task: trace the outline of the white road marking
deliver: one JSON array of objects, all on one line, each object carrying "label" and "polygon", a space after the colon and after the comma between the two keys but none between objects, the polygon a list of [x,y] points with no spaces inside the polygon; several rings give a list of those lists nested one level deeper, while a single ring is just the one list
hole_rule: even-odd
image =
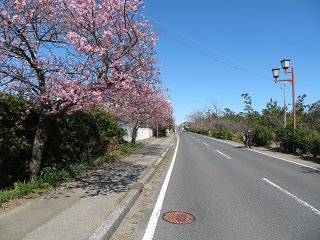
[{"label": "white road marking", "polygon": [[176,158],[179,142],[179,136],[177,140],[177,144],[172,161],[170,166],[163,184],[159,194],[158,198],[151,216],[143,238],[143,240],[152,240],[154,235],[158,220],[160,216],[162,206],[166,192],[169,182],[173,168]]},{"label": "white road marking", "polygon": [[201,142],[208,147],[209,147],[209,144],[208,144],[204,142]]},{"label": "white road marking", "polygon": [[279,157],[275,156],[265,153],[255,150],[251,149],[248,149],[248,150],[264,155],[274,158],[284,161],[294,164],[308,168],[316,171],[320,171],[319,169],[306,165],[299,163],[295,162]]},{"label": "white road marking", "polygon": [[232,158],[223,153],[217,150],[216,150],[218,153],[224,156],[229,159],[230,159]]},{"label": "white road marking", "polygon": [[[264,155],[274,158],[291,163],[297,165],[308,168],[314,170],[318,172],[320,172],[320,170],[317,168],[313,167],[300,163],[292,161],[290,161],[290,160],[275,156],[270,154],[264,153],[260,151],[252,149],[246,149],[250,151],[251,151]],[[227,142],[224,140],[216,139],[211,137],[205,136],[206,138],[223,143],[236,147],[242,147],[242,145],[238,145]]]},{"label": "white road marking", "polygon": [[320,216],[320,211],[304,201],[292,194],[286,190],[277,185],[269,180],[265,178],[260,178],[264,181],[273,186],[282,192],[286,194],[290,197],[295,200],[299,203],[308,208],[313,212],[318,215]]}]

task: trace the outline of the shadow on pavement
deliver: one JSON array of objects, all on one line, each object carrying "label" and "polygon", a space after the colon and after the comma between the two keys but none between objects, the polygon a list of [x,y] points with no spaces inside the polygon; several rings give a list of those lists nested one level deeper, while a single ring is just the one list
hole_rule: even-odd
[{"label": "shadow on pavement", "polygon": [[156,156],[160,156],[163,152],[164,150],[162,146],[160,145],[153,144],[155,145],[151,145],[145,146],[142,148],[138,150],[133,154],[136,155],[145,155]]},{"label": "shadow on pavement", "polygon": [[48,198],[58,198],[62,196],[69,197],[72,193],[78,189],[84,190],[84,194],[81,198],[98,196],[99,195],[105,195],[109,194],[113,192],[122,192],[127,190],[132,183],[136,182],[140,175],[144,170],[147,167],[142,165],[121,161],[116,161],[111,163],[106,164],[98,169],[88,171],[85,176],[78,177],[72,182],[68,183],[62,190],[56,190],[54,195],[48,196]]},{"label": "shadow on pavement", "polygon": [[320,174],[320,169],[313,169],[306,167],[302,167],[303,170],[302,173],[313,173]]},{"label": "shadow on pavement", "polygon": [[112,193],[117,193],[127,191],[132,184],[136,182],[142,173],[148,166],[136,163],[145,157],[148,162],[149,158],[153,158],[156,156],[160,156],[164,151],[164,147],[159,144],[152,144],[150,145],[144,145],[144,146],[128,156],[120,160],[104,164],[104,166],[89,171],[84,175],[76,178],[72,181],[56,189],[53,193],[48,195],[46,198],[59,198],[61,197],[70,198],[76,191],[81,198],[92,197],[100,195],[106,195]]}]

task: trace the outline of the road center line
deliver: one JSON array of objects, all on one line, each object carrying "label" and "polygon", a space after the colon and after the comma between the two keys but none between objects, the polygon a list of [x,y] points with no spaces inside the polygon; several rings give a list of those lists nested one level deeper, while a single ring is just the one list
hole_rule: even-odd
[{"label": "road center line", "polygon": [[221,152],[217,150],[216,150],[218,153],[229,159],[230,159],[232,158],[228,156]]},{"label": "road center line", "polygon": [[260,178],[264,181],[273,186],[290,197],[295,200],[299,203],[313,211],[314,213],[320,216],[320,211],[304,201],[292,194],[286,190],[277,185],[269,180],[265,178]]},{"label": "road center line", "polygon": [[166,192],[169,182],[173,168],[176,158],[178,148],[179,144],[179,136],[177,139],[177,143],[173,158],[168,171],[165,179],[159,194],[158,198],[151,216],[143,238],[143,240],[152,240],[154,235],[158,220],[160,216],[161,210]]}]

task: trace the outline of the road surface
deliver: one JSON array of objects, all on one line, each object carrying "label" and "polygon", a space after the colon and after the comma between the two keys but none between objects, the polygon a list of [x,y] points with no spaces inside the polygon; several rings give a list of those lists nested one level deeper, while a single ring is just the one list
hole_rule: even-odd
[{"label": "road surface", "polygon": [[[227,144],[208,137],[190,133],[180,132],[178,146],[173,160],[146,228],[143,239],[163,240],[168,239],[204,239],[235,240],[243,239],[268,240],[273,239],[320,240],[320,174],[319,170],[261,154],[253,150],[246,149],[239,145]],[[164,214],[169,212],[167,219],[174,223],[164,221]]]}]

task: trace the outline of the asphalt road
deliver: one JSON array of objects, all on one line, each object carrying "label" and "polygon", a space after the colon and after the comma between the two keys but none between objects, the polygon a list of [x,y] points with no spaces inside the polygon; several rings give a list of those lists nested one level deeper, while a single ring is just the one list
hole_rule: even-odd
[{"label": "asphalt road", "polygon": [[[315,169],[310,168],[260,154],[252,150],[245,149],[241,146],[231,145],[202,136],[190,133],[180,132],[179,137],[179,142],[171,175],[169,169],[167,177],[167,189],[163,186],[155,208],[159,209],[158,213],[154,209],[143,240],[152,239],[162,240],[171,239],[209,239],[230,240],[251,239],[258,240],[263,239],[320,240],[320,172]],[[162,218],[163,214],[170,211],[178,211],[190,213],[195,217],[193,222],[188,224],[175,224],[167,222]],[[187,217],[183,214],[178,223],[186,221]]]}]

